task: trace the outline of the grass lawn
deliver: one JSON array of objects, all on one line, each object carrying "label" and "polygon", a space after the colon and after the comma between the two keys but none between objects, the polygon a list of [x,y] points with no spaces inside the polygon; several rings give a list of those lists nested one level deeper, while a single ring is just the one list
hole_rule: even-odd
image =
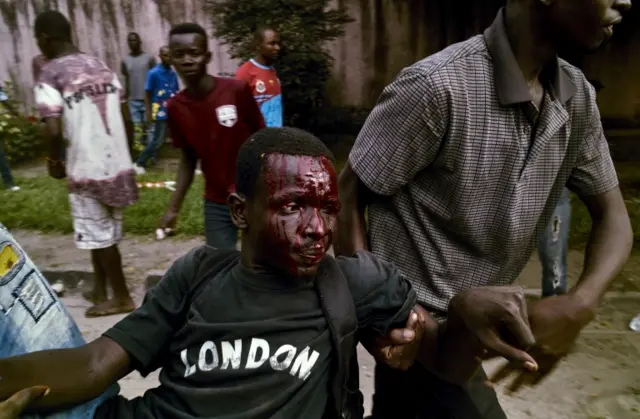
[{"label": "grass lawn", "polygon": [[[46,232],[69,233],[73,232],[66,182],[54,179],[47,176],[32,178],[18,178],[16,183],[22,188],[19,192],[0,191],[0,221],[10,229],[31,229]],[[124,229],[126,234],[153,235],[163,214],[168,206],[172,191],[162,188],[140,188],[138,202],[125,210]],[[178,234],[191,235],[203,235],[203,196],[204,180],[202,176],[197,175],[183,204],[178,221]],[[138,182],[175,181],[175,173],[151,173],[138,177]]]},{"label": "grass lawn", "polygon": [[[10,229],[31,229],[46,232],[69,233],[73,231],[67,195],[66,183],[46,176],[17,180],[22,189],[19,193],[0,190],[0,221]],[[153,235],[158,223],[169,203],[171,191],[164,189],[155,189],[141,188],[139,202],[126,209],[124,226],[126,234]],[[203,193],[204,181],[202,176],[196,176],[193,184],[184,202],[178,221],[178,235],[203,235]],[[621,184],[630,214],[636,242],[640,243],[640,171],[635,163],[625,163],[616,164]],[[583,248],[589,236],[591,222],[587,211],[583,204],[574,195],[573,202],[572,224],[570,241],[573,248]],[[175,173],[152,173],[137,178],[141,182],[147,182],[175,180]]]}]

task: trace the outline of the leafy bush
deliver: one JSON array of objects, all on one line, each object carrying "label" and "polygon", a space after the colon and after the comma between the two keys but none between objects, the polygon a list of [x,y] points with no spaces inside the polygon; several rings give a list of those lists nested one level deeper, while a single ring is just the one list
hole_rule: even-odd
[{"label": "leafy bush", "polygon": [[[14,89],[11,83],[4,84],[4,90],[9,98],[6,102],[7,107],[1,106],[2,112],[0,115],[0,142],[3,144],[5,153],[9,161],[13,163],[31,160],[38,158],[42,155],[44,148],[44,136],[38,118],[34,116],[34,112],[25,112],[25,107],[15,99]],[[14,110],[18,113],[15,115],[9,112],[9,108]]]},{"label": "leafy bush", "polygon": [[330,0],[205,0],[206,7],[212,18],[215,36],[226,44],[233,58],[244,60],[251,58],[255,52],[251,31],[258,25],[269,25],[275,27],[280,33],[282,41],[281,55],[276,65],[282,85],[286,124],[305,128],[309,128],[315,115],[321,110],[325,102],[325,86],[331,75],[333,59],[327,49],[328,42],[335,39],[343,34],[344,25],[352,21],[344,7],[330,8]]}]

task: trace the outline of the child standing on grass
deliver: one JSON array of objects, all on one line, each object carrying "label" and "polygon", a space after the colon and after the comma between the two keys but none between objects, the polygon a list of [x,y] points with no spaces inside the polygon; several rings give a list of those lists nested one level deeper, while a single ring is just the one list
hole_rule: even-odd
[{"label": "child standing on grass", "polygon": [[177,74],[172,68],[170,55],[168,47],[164,46],[159,51],[161,63],[157,65],[148,72],[145,88],[146,94],[145,100],[146,108],[146,118],[152,126],[149,132],[147,144],[144,150],[135,163],[134,168],[138,174],[144,174],[148,161],[154,159],[157,153],[164,142],[166,137],[167,117],[167,101],[177,93],[179,89]]},{"label": "child standing on grass", "polygon": [[161,229],[173,228],[186,193],[192,182],[198,160],[205,178],[205,231],[207,244],[220,249],[234,249],[238,239],[237,230],[232,221],[227,204],[227,197],[235,188],[235,163],[240,147],[250,135],[265,127],[265,123],[248,85],[240,80],[213,77],[207,73],[207,65],[211,59],[206,31],[198,24],[186,23],[175,26],[171,31],[169,46],[173,65],[187,87],[168,102],[167,110],[170,135],[176,147],[182,150],[177,182],[169,207],[160,224]]},{"label": "child standing on grass", "polygon": [[[35,90],[36,106],[45,123],[49,144],[48,170],[51,176],[58,179],[68,177],[69,198],[73,221],[75,243],[78,248],[90,250],[95,276],[95,286],[93,291],[84,296],[95,304],[85,312],[89,318],[133,311],[135,306],[126,286],[118,244],[122,237],[123,209],[137,200],[137,188],[127,141],[133,134],[132,125],[123,123],[129,120],[123,89],[115,73],[98,59],[79,52],[71,40],[71,28],[68,20],[57,11],[49,11],[38,15],[34,28],[39,48],[49,60],[42,68]],[[58,160],[63,142],[63,129],[68,142],[65,162]],[[107,279],[113,290],[113,299],[107,299]]]}]

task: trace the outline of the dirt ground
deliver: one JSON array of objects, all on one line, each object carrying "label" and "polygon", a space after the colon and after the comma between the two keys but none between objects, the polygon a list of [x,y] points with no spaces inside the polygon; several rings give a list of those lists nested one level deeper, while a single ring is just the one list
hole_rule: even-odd
[{"label": "dirt ground", "polygon": [[[640,299],[638,293],[638,280],[634,274],[636,264],[633,260],[617,282],[616,289],[627,291],[605,301],[596,320],[584,332],[574,353],[563,362],[552,376],[536,388],[526,390],[516,395],[509,396],[499,387],[499,397],[510,419],[640,419],[640,334],[628,331],[628,322],[635,314],[640,313]],[[144,280],[149,271],[164,270],[179,256],[201,243],[201,239],[174,239],[158,242],[149,237],[126,237],[121,246],[125,271],[138,304],[144,293]],[[71,236],[45,235],[22,231],[13,231],[16,237],[35,262],[44,270],[56,269],[89,270],[90,264],[87,253],[75,249]],[[87,339],[94,339],[122,317],[116,316],[100,319],[86,319],[83,314],[88,305],[73,289],[63,299]],[[135,372],[121,381],[122,393],[130,398],[140,395],[147,389],[158,385],[157,372],[144,380]],[[373,391],[373,359],[360,347],[361,381],[366,400],[366,406],[369,410]],[[533,290],[539,288],[540,268],[535,254],[518,282]],[[578,278],[582,261],[582,253],[574,250],[570,256],[569,276],[573,282]],[[491,371],[499,366],[499,361],[486,363],[486,370]]]}]

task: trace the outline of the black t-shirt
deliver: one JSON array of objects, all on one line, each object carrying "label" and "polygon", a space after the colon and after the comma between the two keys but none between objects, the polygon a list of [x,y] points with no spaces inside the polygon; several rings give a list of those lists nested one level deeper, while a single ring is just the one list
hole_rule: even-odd
[{"label": "black t-shirt", "polygon": [[[299,419],[321,419],[328,401],[332,359],[336,354],[328,324],[312,280],[254,274],[238,262],[204,285],[193,301],[189,301],[188,290],[192,288],[201,254],[196,249],[175,263],[158,285],[149,290],[141,307],[117,324],[103,335],[119,343],[130,355],[134,366],[143,376],[161,367],[160,386],[131,401],[115,398],[104,403],[96,414],[96,418],[123,419],[135,418],[186,419],[198,418],[243,419],[257,418]],[[355,303],[359,328],[385,334],[390,326],[405,322],[416,300],[415,293],[409,284],[392,265],[380,261],[368,252],[359,252],[355,258],[337,258],[338,263],[348,281]]]}]

